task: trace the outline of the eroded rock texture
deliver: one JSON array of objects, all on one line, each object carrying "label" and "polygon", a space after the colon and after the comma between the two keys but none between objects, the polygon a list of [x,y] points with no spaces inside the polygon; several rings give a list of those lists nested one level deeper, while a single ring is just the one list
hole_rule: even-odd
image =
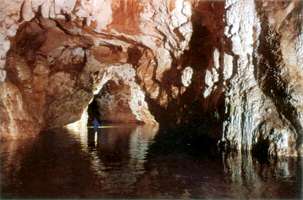
[{"label": "eroded rock texture", "polygon": [[64,126],[79,120],[87,110],[88,106],[94,99],[103,120],[114,122],[125,122],[155,124],[170,126],[206,123],[213,127],[212,135],[227,147],[265,152],[274,155],[297,155],[302,150],[303,102],[303,37],[302,2],[298,0],[284,1],[228,0],[224,1],[180,0],[159,1],[155,0],[130,0],[126,1],[114,0],[26,0],[14,1],[4,0],[0,6],[0,59],[0,133],[3,138],[17,138],[34,134],[45,129]]},{"label": "eroded rock texture", "polygon": [[245,2],[239,1],[227,1],[225,6],[226,8],[226,21],[225,34],[230,44],[229,50],[235,60],[232,66],[236,71],[231,79],[228,91],[226,94],[226,110],[229,116],[224,123],[224,134],[223,139],[236,148],[252,149],[257,151],[261,148],[268,149],[270,154],[287,155],[295,155],[300,148],[302,149],[302,107],[303,103],[302,96],[302,64],[300,55],[302,39],[302,2],[298,1],[281,1],[277,2],[259,1],[249,1]]}]

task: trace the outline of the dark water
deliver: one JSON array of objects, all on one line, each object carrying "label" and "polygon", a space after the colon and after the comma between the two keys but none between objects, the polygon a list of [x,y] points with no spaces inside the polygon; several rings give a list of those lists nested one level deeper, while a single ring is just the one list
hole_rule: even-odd
[{"label": "dark water", "polygon": [[[271,160],[264,163],[254,159],[249,155],[233,155],[219,154],[219,156],[196,156],[180,151],[162,151],[166,148],[174,148],[172,144],[161,143],[157,137],[157,130],[146,126],[130,127],[123,127],[102,129],[98,134],[82,131],[78,133],[64,129],[42,133],[34,139],[28,140],[1,143],[1,197],[48,198],[57,197],[92,197],[96,198],[107,197],[133,198],[137,197],[146,198],[294,198],[303,199],[302,178],[303,165],[300,159]],[[179,149],[179,144],[174,147]]]}]

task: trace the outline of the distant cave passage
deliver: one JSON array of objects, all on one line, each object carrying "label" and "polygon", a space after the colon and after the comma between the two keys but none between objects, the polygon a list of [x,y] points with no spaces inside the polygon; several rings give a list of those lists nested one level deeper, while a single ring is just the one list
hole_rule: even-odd
[{"label": "distant cave passage", "polygon": [[99,111],[97,103],[95,97],[94,97],[93,101],[91,103],[88,107],[88,126],[92,126],[93,125],[93,121],[95,117],[100,123],[102,120],[101,115]]},{"label": "distant cave passage", "polygon": [[131,95],[131,89],[129,85],[125,84],[121,81],[115,81],[111,80],[106,83],[98,94],[94,96],[94,98],[88,108],[88,113],[89,117],[88,121],[88,125],[92,124],[95,117],[101,124],[131,123],[139,123],[132,111],[130,107]]}]

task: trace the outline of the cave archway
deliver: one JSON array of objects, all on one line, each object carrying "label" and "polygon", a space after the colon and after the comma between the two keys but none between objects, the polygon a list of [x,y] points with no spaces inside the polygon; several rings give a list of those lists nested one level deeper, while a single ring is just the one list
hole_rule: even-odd
[{"label": "cave archway", "polygon": [[[15,111],[13,116],[7,122],[8,127],[14,127],[14,130],[4,130],[11,136],[10,132],[37,132],[58,127],[62,127],[80,120],[90,103],[103,108],[103,120],[113,122],[140,122],[157,124],[153,116],[149,111],[147,102],[145,100],[145,93],[136,81],[136,71],[133,65],[128,63],[128,48],[122,49],[121,46],[108,43],[98,44],[99,39],[95,41],[88,33],[80,35],[67,32],[65,28],[69,22],[60,22],[53,20],[47,19],[37,16],[32,20],[21,25],[11,43],[11,47],[7,54],[7,60],[5,68],[7,72],[5,87],[6,90],[10,89],[13,94],[20,105]],[[12,97],[7,96],[7,102]],[[24,123],[18,123],[15,121],[24,121]],[[96,111],[94,115],[99,115]],[[5,113],[10,111],[2,111]],[[100,40],[107,40],[103,38]]]},{"label": "cave archway", "polygon": [[[182,72],[186,65],[182,60],[184,57],[178,59],[169,54],[169,50],[163,49],[158,51],[143,45],[137,41],[119,37],[111,38],[107,35],[92,34],[89,29],[85,29],[74,21],[46,19],[38,15],[30,21],[23,23],[19,28],[16,35],[12,40],[11,47],[7,55],[6,70],[8,74],[7,82],[12,83],[24,103],[23,114],[29,124],[37,124],[38,131],[65,126],[79,120],[87,110],[90,117],[89,122],[95,115],[101,121],[119,123],[138,123],[157,124],[156,118],[165,126],[169,120],[175,125],[174,118],[182,115],[181,123],[194,121],[189,116],[193,112],[199,121],[202,114],[200,107],[204,100],[200,98],[201,86],[195,82],[191,83],[196,87],[182,85],[181,80]],[[198,55],[191,56],[193,49],[187,52],[189,53],[192,67],[197,67],[193,61]],[[198,106],[192,106],[194,97],[199,99]],[[150,108],[152,100],[156,104],[155,109]],[[172,60],[164,63],[164,59]],[[190,45],[191,49],[197,47]],[[187,104],[182,103],[186,99]],[[195,27],[201,24],[197,23]]]},{"label": "cave archway", "polygon": [[104,85],[98,94],[94,96],[92,103],[88,106],[89,122],[95,117],[103,123],[142,123],[142,121],[138,121],[130,106],[130,103],[132,99],[130,86],[121,81],[116,82],[111,80]]}]

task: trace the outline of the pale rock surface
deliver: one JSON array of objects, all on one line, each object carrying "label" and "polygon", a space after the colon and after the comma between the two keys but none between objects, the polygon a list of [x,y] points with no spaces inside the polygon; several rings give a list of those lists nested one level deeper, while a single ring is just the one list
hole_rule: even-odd
[{"label": "pale rock surface", "polygon": [[183,86],[187,87],[190,86],[191,82],[192,82],[193,70],[190,66],[186,67],[182,72],[181,79],[181,83],[182,81]]},{"label": "pale rock surface", "polygon": [[210,95],[212,91],[216,89],[215,87],[215,83],[218,82],[219,78],[218,74],[216,70],[216,64],[214,69],[213,67],[212,70],[213,71],[206,70],[205,79],[205,83],[207,87],[206,87],[204,92],[203,94],[204,98],[206,98]]},{"label": "pale rock surface", "polygon": [[[301,40],[295,24],[298,23],[302,24],[302,7],[298,1],[287,2],[288,7],[284,8],[282,2],[267,2],[243,1],[226,1],[226,19],[227,25],[225,30],[225,34],[232,43],[231,52],[237,60],[236,65],[236,71],[231,78],[228,92],[226,94],[226,107],[229,117],[224,123],[224,134],[222,140],[226,142],[237,149],[247,149],[258,150],[262,144],[268,148],[269,154],[278,155],[295,155],[302,150],[302,109],[302,88],[300,79],[302,72],[301,64],[291,61],[296,59],[299,52],[297,47]],[[292,44],[296,41],[296,45]]]},{"label": "pale rock surface", "polygon": [[224,63],[223,76],[224,80],[226,80],[230,79],[233,74],[233,56],[230,55],[226,53],[224,53]]},{"label": "pale rock surface", "polygon": [[103,86],[107,84],[110,81],[109,85],[100,91],[99,91],[97,96],[95,98],[99,107],[100,114],[102,119],[107,121],[114,122],[144,122],[150,124],[158,124],[155,120],[153,115],[149,111],[148,105],[145,100],[145,94],[135,80],[136,71],[134,69],[130,64],[125,64],[123,65],[112,65],[107,67],[104,72],[100,71],[105,75],[101,75],[105,81],[102,81]]}]

